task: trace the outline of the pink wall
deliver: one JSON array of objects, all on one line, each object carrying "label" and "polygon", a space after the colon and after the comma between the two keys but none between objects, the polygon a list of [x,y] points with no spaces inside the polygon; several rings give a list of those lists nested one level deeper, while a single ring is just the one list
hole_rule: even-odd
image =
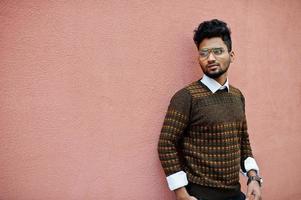
[{"label": "pink wall", "polygon": [[244,92],[247,102],[247,111],[252,147],[265,181],[263,192],[264,200],[300,199],[301,163],[300,133],[301,79],[301,61],[300,57],[301,43],[301,4],[300,0],[206,1],[158,1],[154,0],[108,1],[83,1],[1,0],[0,5],[0,131],[0,200],[7,200],[141,200],[173,200],[173,193],[168,191],[164,175],[159,163],[156,149],[158,137],[169,100],[174,92],[202,75],[196,60],[197,53],[192,40],[192,31],[203,20],[219,18],[229,23],[233,32],[233,44],[237,59],[230,68],[230,81]]}]

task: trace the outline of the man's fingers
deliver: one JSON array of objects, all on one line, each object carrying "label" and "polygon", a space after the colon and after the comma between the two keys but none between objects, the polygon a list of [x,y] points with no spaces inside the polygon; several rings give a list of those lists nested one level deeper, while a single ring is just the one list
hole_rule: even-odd
[{"label": "man's fingers", "polygon": [[251,192],[247,191],[246,196],[246,200],[250,200],[252,195]]},{"label": "man's fingers", "polygon": [[260,195],[256,194],[254,200],[261,200],[261,199]]},{"label": "man's fingers", "polygon": [[246,194],[246,199],[244,200],[253,200],[252,195],[250,194]]}]

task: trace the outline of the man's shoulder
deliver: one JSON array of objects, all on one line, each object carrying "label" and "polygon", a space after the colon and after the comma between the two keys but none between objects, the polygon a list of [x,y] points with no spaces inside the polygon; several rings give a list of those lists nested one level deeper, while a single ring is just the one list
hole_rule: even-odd
[{"label": "man's shoulder", "polygon": [[177,90],[172,96],[171,100],[179,101],[183,101],[188,100],[190,101],[193,96],[195,90],[198,88],[197,81],[193,81],[195,82],[192,82],[188,84],[187,84],[183,87],[182,88]]},{"label": "man's shoulder", "polygon": [[232,86],[234,85],[229,84],[229,88],[230,92],[231,93],[238,96],[242,96],[243,98],[243,92],[242,94],[241,90],[236,87]]},{"label": "man's shoulder", "polygon": [[175,92],[172,96],[170,100],[170,104],[169,107],[172,108],[173,108],[183,113],[186,113],[190,108],[192,102],[193,96],[193,90],[195,90],[197,88],[196,81],[189,84],[188,84]]},{"label": "man's shoulder", "polygon": [[183,87],[175,92],[172,97],[172,99],[182,99],[182,100],[191,98],[191,95],[188,89],[187,88],[188,85],[184,86],[186,87]]},{"label": "man's shoulder", "polygon": [[177,95],[181,95],[190,96],[190,98],[194,98],[197,97],[202,96],[207,93],[208,93],[208,90],[201,84],[199,80],[195,81],[194,81],[186,85],[175,93],[176,97]]}]

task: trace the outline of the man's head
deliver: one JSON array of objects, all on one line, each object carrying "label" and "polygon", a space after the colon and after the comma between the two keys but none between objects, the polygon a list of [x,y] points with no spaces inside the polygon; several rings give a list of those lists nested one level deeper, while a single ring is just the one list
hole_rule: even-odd
[{"label": "man's head", "polygon": [[212,19],[214,20],[206,21],[202,22],[198,27],[198,28],[194,30],[194,37],[193,39],[198,49],[199,49],[199,44],[206,38],[210,39],[208,38],[218,37],[222,39],[226,45],[228,49],[229,52],[233,50],[232,49],[231,32],[226,23],[217,19]]},{"label": "man's head", "polygon": [[194,41],[199,51],[199,62],[202,69],[205,74],[210,77],[216,79],[223,75],[225,76],[230,64],[234,58],[234,52],[232,51],[231,32],[226,23],[216,19],[212,19],[214,20],[206,21],[202,22],[195,31],[194,37]]}]

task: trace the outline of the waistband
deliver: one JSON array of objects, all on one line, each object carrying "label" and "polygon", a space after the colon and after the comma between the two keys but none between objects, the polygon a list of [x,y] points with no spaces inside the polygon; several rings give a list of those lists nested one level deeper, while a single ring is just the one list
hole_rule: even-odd
[{"label": "waistband", "polygon": [[233,197],[241,195],[241,186],[239,183],[235,189],[231,189],[217,188],[212,187],[204,186],[190,182],[189,183],[186,187],[187,190],[189,194],[196,197],[197,198],[201,198],[211,200],[222,200]]}]

